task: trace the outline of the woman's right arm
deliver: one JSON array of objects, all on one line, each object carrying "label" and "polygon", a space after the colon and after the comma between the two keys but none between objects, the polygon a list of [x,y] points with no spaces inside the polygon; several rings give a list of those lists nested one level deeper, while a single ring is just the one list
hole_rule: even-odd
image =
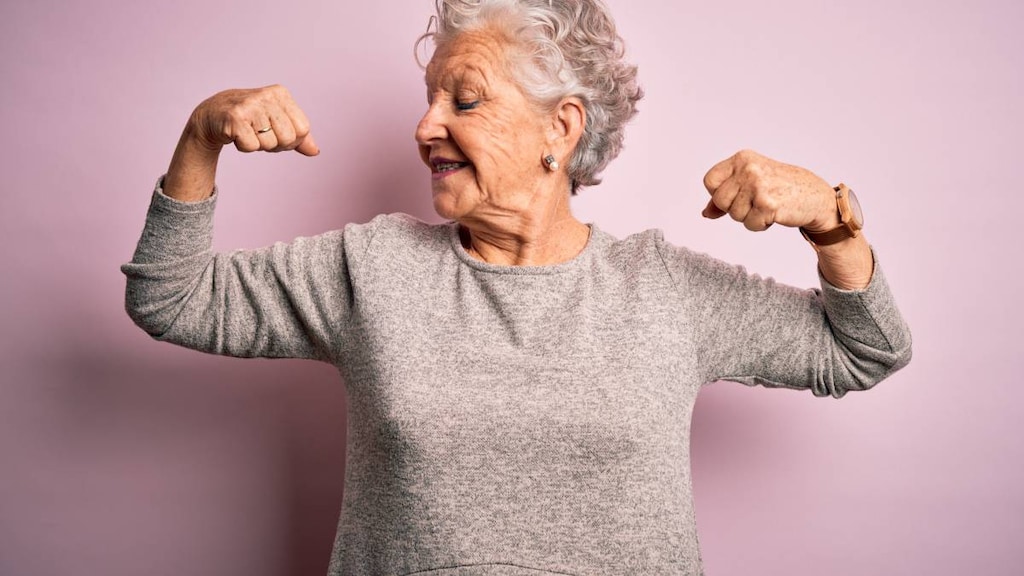
[{"label": "woman's right arm", "polygon": [[251,90],[231,90],[215,95],[196,108],[184,130],[166,176],[155,190],[141,239],[131,262],[121,267],[127,277],[126,307],[133,320],[153,337],[203,351],[238,356],[300,357],[330,360],[338,346],[338,330],[346,324],[351,297],[349,254],[365,248],[371,227],[356,226],[312,238],[303,238],[258,250],[215,254],[210,251],[215,200],[214,181],[220,149],[231,142],[242,152],[295,150],[308,156],[319,152],[309,133],[309,123],[283,87],[273,87]]},{"label": "woman's right arm", "polygon": [[210,197],[213,192],[218,158],[223,147],[232,143],[241,152],[269,151],[274,152],[293,150],[310,157],[320,153],[310,131],[310,124],[306,116],[283,86],[275,85],[262,88],[226,90],[211,97],[200,104],[191,115],[182,134],[165,178],[163,192],[166,196],[184,202],[196,202]]}]

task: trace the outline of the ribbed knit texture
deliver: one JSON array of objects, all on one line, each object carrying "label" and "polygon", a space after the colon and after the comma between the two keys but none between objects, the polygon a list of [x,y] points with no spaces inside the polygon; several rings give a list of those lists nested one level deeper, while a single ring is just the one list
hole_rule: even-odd
[{"label": "ribbed knit texture", "polygon": [[214,200],[184,205],[156,190],[134,261],[122,267],[128,279],[126,302],[130,316],[153,337],[219,355],[316,358],[338,366],[348,389],[348,442],[343,507],[330,567],[330,575],[686,575],[702,573],[691,491],[689,445],[691,413],[700,385],[718,379],[812,390],[813,394],[836,396],[869,387],[910,360],[911,340],[878,267],[866,290],[797,290],[665,242],[660,232],[650,230],[619,241],[594,226],[586,249],[569,263],[539,267],[494,266],[473,259],[462,249],[455,224],[427,225],[405,215],[379,216],[369,223],[258,250],[216,254],[210,252]]}]

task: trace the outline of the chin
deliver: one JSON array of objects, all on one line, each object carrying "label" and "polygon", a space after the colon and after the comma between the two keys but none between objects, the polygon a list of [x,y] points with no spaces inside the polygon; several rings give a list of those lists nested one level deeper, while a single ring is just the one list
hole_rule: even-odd
[{"label": "chin", "polygon": [[479,191],[475,186],[462,184],[453,184],[451,181],[433,182],[432,195],[434,211],[440,216],[448,220],[459,221],[474,211],[480,206]]},{"label": "chin", "polygon": [[433,206],[436,213],[441,217],[447,220],[456,220],[460,214],[457,208],[457,199],[449,192],[441,192],[435,191],[433,197]]}]

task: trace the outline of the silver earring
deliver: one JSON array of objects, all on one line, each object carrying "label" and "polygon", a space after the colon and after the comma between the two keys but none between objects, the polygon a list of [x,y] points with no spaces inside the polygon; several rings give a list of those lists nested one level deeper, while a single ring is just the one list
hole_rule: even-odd
[{"label": "silver earring", "polygon": [[544,159],[545,164],[546,164],[550,171],[554,172],[559,169],[559,164],[553,155],[547,155]]}]

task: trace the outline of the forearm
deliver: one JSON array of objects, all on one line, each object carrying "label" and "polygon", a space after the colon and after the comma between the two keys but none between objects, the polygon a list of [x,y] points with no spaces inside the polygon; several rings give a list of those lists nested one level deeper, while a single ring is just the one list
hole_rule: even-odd
[{"label": "forearm", "polygon": [[859,290],[865,288],[870,284],[874,269],[874,261],[870,246],[862,232],[856,236],[831,245],[817,247],[818,265],[823,277],[835,287],[845,290]]}]

